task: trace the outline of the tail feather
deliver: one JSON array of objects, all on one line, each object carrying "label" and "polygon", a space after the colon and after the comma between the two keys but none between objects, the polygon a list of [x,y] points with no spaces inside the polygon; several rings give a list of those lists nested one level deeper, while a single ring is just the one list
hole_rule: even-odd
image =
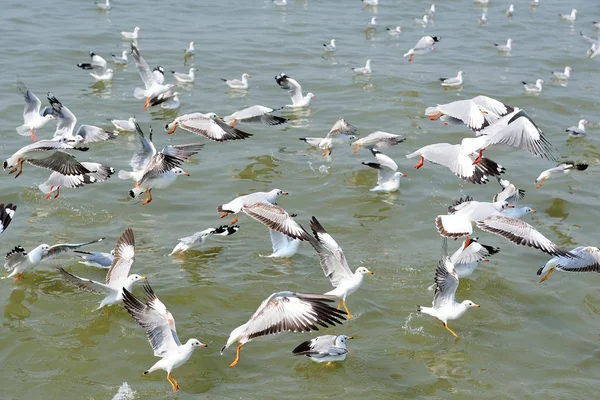
[{"label": "tail feather", "polygon": [[18,127],[17,126],[16,130],[19,135],[25,136],[29,136],[30,134],[30,129],[25,126],[27,125],[22,125]]},{"label": "tail feather", "polygon": [[134,173],[130,171],[120,170],[118,174],[119,179],[126,180],[130,179],[134,179]]},{"label": "tail feather", "polygon": [[226,236],[231,235],[235,233],[240,229],[239,225],[232,225],[234,226],[226,225],[222,225],[215,229],[216,230],[212,233],[216,235]]},{"label": "tail feather", "polygon": [[134,90],[134,97],[137,99],[144,99],[146,96],[145,90],[141,88],[137,87]]}]

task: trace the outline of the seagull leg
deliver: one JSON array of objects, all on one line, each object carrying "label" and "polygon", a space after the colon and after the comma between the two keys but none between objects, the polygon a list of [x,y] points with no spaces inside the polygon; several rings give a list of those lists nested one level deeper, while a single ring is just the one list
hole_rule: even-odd
[{"label": "seagull leg", "polygon": [[351,319],[352,317],[352,315],[347,307],[346,302],[344,299],[342,300],[344,308],[347,314],[347,319]]},{"label": "seagull leg", "polygon": [[328,150],[329,149],[325,148],[322,154],[323,157],[327,155],[328,151]]},{"label": "seagull leg", "polygon": [[233,367],[239,362],[240,358],[240,354],[241,348],[243,345],[241,342],[237,347],[236,352],[236,356],[234,360],[229,366],[229,368],[231,368]]},{"label": "seagull leg", "polygon": [[230,122],[230,126],[233,128],[234,128],[237,122],[237,119],[233,118],[234,119]]},{"label": "seagull leg", "polygon": [[430,114],[429,113],[429,118],[432,122],[433,121],[440,119],[443,114],[441,112],[437,111],[436,113]]},{"label": "seagull leg", "polygon": [[169,372],[167,376],[167,379],[172,386],[173,392],[178,392],[176,391],[180,390],[180,386],[170,372]]},{"label": "seagull leg", "polygon": [[447,323],[443,322],[442,323],[443,325],[454,337],[459,338],[459,337],[453,330],[448,327]]},{"label": "seagull leg", "polygon": [[477,158],[474,160],[472,164],[474,165],[479,163],[481,161],[483,152],[485,151],[485,148],[483,148],[479,150],[479,154]]},{"label": "seagull leg", "polygon": [[417,169],[421,168],[424,164],[424,158],[425,157],[421,156],[419,163],[418,163],[413,167],[416,169]]},{"label": "seagull leg", "polygon": [[142,205],[145,205],[151,202],[152,201],[152,197],[151,192],[152,189],[147,189],[145,193],[146,193],[146,198]]},{"label": "seagull leg", "polygon": [[174,127],[170,130],[166,132],[169,134],[173,134],[175,131],[178,125],[178,123],[174,123],[173,126]]},{"label": "seagull leg", "polygon": [[235,214],[235,219],[230,222],[231,225],[233,225],[237,223],[239,218],[238,217],[238,213]]},{"label": "seagull leg", "polygon": [[551,268],[547,274],[542,278],[541,277],[540,283],[543,282],[548,279],[553,272],[554,270],[554,268]]},{"label": "seagull leg", "polygon": [[546,180],[546,178],[542,178],[536,186],[536,188],[540,188],[545,180]]},{"label": "seagull leg", "polygon": [[19,170],[17,174],[16,173],[15,178],[19,177],[22,173],[22,170],[24,161],[23,159],[19,159],[18,164]]},{"label": "seagull leg", "polygon": [[56,195],[54,197],[55,199],[59,197],[60,191],[60,186],[57,187]]},{"label": "seagull leg", "polygon": [[150,102],[151,99],[152,98],[148,97],[145,102],[144,109],[147,110],[148,110],[148,109]]},{"label": "seagull leg", "polygon": [[411,54],[410,57],[408,61],[408,62],[412,62],[414,58],[413,54],[412,56]]},{"label": "seagull leg", "polygon": [[219,218],[221,219],[226,217],[231,213],[227,212],[224,212]]},{"label": "seagull leg", "polygon": [[338,310],[340,309],[343,301],[341,298],[339,302],[338,301],[337,310]]},{"label": "seagull leg", "polygon": [[34,129],[30,129],[31,139],[35,142],[37,141],[37,137],[36,132]]},{"label": "seagull leg", "polygon": [[14,282],[18,282],[21,278],[22,280],[23,275],[24,274],[20,273],[16,275],[14,279]]},{"label": "seagull leg", "polygon": [[357,154],[361,146],[359,145],[361,144],[357,144],[355,147],[354,152],[354,154]]},{"label": "seagull leg", "polygon": [[45,198],[48,199],[50,199],[52,195],[52,193],[54,186],[51,186],[49,191]]}]

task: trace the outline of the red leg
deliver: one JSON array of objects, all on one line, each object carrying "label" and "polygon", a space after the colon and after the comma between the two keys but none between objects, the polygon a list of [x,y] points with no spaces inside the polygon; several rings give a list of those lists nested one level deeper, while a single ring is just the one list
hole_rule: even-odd
[{"label": "red leg", "polygon": [[152,200],[151,189],[148,189],[146,192],[146,198],[144,202],[141,204],[145,205],[151,202]]},{"label": "red leg", "polygon": [[36,131],[32,129],[30,129],[31,138],[35,143],[37,140],[37,138]]},{"label": "red leg", "polygon": [[49,191],[45,198],[48,199],[50,199],[52,195],[52,193],[54,186],[51,186]]},{"label": "red leg", "polygon": [[18,164],[19,170],[17,174],[16,173],[15,178],[19,177],[22,173],[22,171],[24,160],[20,159],[19,158]]},{"label": "red leg", "polygon": [[151,98],[150,100],[149,96],[146,100],[144,107],[145,110],[149,110],[148,109],[150,102]]},{"label": "red leg", "polygon": [[421,156],[419,163],[414,166],[415,169],[417,169],[421,168],[424,164],[424,158],[425,157]]},{"label": "red leg", "polygon": [[59,197],[60,191],[60,187],[61,186],[57,187],[56,195],[54,197],[55,199]]},{"label": "red leg", "polygon": [[485,149],[481,149],[480,148],[478,157],[474,160],[472,164],[474,165],[479,163],[481,161],[483,152],[485,151]]}]

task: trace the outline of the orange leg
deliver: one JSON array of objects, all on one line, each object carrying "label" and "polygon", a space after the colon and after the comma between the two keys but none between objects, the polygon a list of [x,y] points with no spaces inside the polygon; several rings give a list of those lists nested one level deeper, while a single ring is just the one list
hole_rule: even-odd
[{"label": "orange leg", "polygon": [[20,278],[21,280],[23,276],[22,272],[21,274],[16,275],[14,279],[14,282],[16,282],[20,280]]},{"label": "orange leg", "polygon": [[322,153],[322,155],[323,157],[327,155],[328,151],[327,147]]},{"label": "orange leg", "polygon": [[554,272],[554,268],[553,268],[551,269],[550,269],[548,273],[542,278],[541,277],[540,283],[543,282],[548,279],[553,272]]},{"label": "orange leg", "polygon": [[337,308],[338,310],[340,309],[343,302],[343,299],[339,299],[341,300],[338,302]]},{"label": "orange leg", "polygon": [[233,367],[239,362],[240,358],[240,354],[241,348],[243,345],[244,344],[239,344],[237,347],[236,352],[236,356],[234,360],[229,366],[229,368],[231,368]]},{"label": "orange leg", "polygon": [[485,151],[485,148],[479,150],[479,154],[477,158],[474,160],[472,164],[474,165],[479,163],[481,161],[483,152]]},{"label": "orange leg", "polygon": [[237,122],[237,119],[234,118],[231,122],[230,125],[233,129],[234,128]]},{"label": "orange leg", "polygon": [[173,390],[173,392],[178,392],[176,391],[180,390],[180,386],[170,372],[169,374],[168,372],[167,379],[171,385]]},{"label": "orange leg", "polygon": [[360,146],[358,143],[355,147],[354,152],[354,154],[357,154],[360,148]]},{"label": "orange leg", "polygon": [[230,213],[228,212],[226,212],[222,214],[219,218],[221,219],[227,217]]},{"label": "orange leg", "polygon": [[148,109],[150,102],[151,98],[150,100],[149,96],[146,100],[144,107],[145,110],[149,110]]},{"label": "orange leg", "polygon": [[417,169],[421,168],[424,164],[424,158],[425,157],[421,156],[419,163],[418,163],[413,167],[416,169]]},{"label": "orange leg", "polygon": [[49,192],[46,196],[45,198],[48,199],[50,199],[52,195],[52,193],[54,186],[51,186]]},{"label": "orange leg", "polygon": [[19,168],[19,172],[15,175],[15,178],[19,177],[22,173],[22,171],[24,160],[20,159],[18,163]]},{"label": "orange leg", "polygon": [[235,217],[236,218],[229,223],[232,225],[233,225],[237,223],[238,221],[238,215],[236,212]]},{"label": "orange leg", "polygon": [[437,111],[436,113],[432,114],[429,115],[430,120],[434,121],[440,119],[443,114],[441,112]]},{"label": "orange leg", "polygon": [[443,325],[454,337],[459,338],[459,336],[451,329],[450,329],[446,323],[442,322]]},{"label": "orange leg", "polygon": [[412,62],[414,58],[414,55],[410,55],[410,57],[408,61],[408,62]]},{"label": "orange leg", "polygon": [[147,189],[145,193],[146,193],[146,198],[142,205],[145,205],[151,202],[152,201],[152,197],[151,192],[152,189]]},{"label": "orange leg", "polygon": [[174,123],[173,126],[173,128],[166,132],[169,134],[173,134],[175,131],[178,125],[178,123]]},{"label": "orange leg", "polygon": [[37,138],[36,131],[32,129],[30,129],[31,138],[35,143],[37,140]]},{"label": "orange leg", "polygon": [[536,186],[536,188],[540,188],[545,180],[546,180],[546,178],[542,178]]},{"label": "orange leg", "polygon": [[57,187],[56,195],[54,197],[55,199],[59,197],[60,191],[60,187],[61,186]]}]

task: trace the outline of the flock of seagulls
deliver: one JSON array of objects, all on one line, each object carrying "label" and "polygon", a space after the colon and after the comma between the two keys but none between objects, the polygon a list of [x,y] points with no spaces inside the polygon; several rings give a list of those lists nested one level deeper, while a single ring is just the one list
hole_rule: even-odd
[{"label": "flock of seagulls", "polygon": [[[472,132],[458,143],[433,143],[409,152],[405,157],[420,159],[413,168],[420,169],[428,163],[444,167],[461,180],[474,184],[485,184],[494,177],[502,188],[489,202],[466,196],[454,202],[431,222],[443,239],[441,258],[434,274],[432,307],[417,306],[418,311],[436,318],[455,338],[460,336],[447,325],[478,305],[469,299],[458,302],[455,295],[461,278],[474,274],[478,265],[500,252],[499,248],[483,244],[473,234],[474,229],[500,236],[516,245],[527,246],[553,257],[537,272],[543,282],[556,270],[566,272],[600,272],[600,250],[596,247],[578,246],[571,250],[562,249],[522,218],[536,210],[520,205],[527,193],[501,177],[511,170],[482,154],[490,147],[510,147],[556,163],[559,157],[543,131],[523,109],[484,95],[429,107],[423,112],[430,120],[463,127]],[[228,224],[206,229],[180,239],[169,255],[180,257],[190,250],[204,246],[211,236],[231,236],[240,230],[239,217],[241,213],[268,227],[273,252],[265,257],[289,258],[295,255],[301,242],[308,242],[316,252],[324,275],[329,279],[333,289],[325,293],[300,293],[282,290],[268,296],[245,323],[232,330],[220,353],[237,343],[235,358],[229,366],[233,367],[240,362],[242,346],[259,337],[286,332],[309,332],[342,324],[353,317],[346,299],[362,286],[364,278],[375,273],[362,265],[353,271],[340,245],[314,215],[307,230],[278,204],[288,192],[276,188],[266,192],[255,192],[236,197],[215,207],[221,218],[234,217]],[[130,162],[131,170],[118,171],[118,179],[134,182],[128,191],[130,198],[144,197],[142,206],[153,202],[152,190],[169,188],[179,177],[191,175],[182,168],[187,160],[199,154],[208,144],[199,142],[164,146],[159,152],[155,147],[151,127],[146,134],[134,117],[124,120],[111,120],[116,132],[85,124],[78,126],[76,116],[51,93],[47,94],[48,106],[43,108],[40,100],[19,79],[17,85],[25,100],[22,125],[16,128],[19,135],[28,136],[33,140],[5,160],[2,166],[17,178],[22,175],[24,163],[51,171],[51,175],[39,188],[47,199],[59,197],[61,188],[75,188],[106,181],[116,172],[112,167],[97,162],[77,160],[73,152],[87,153],[94,143],[114,139],[124,132],[135,132],[140,143]],[[14,247],[5,257],[6,278],[21,279],[43,261],[72,250],[83,265],[108,270],[104,282],[78,276],[59,266],[55,269],[67,281],[83,290],[103,295],[98,310],[121,304],[145,331],[155,356],[161,358],[143,373],[164,370],[174,393],[182,388],[171,372],[188,360],[196,349],[207,345],[192,337],[183,344],[178,337],[174,317],[152,288],[146,276],[130,272],[135,263],[136,246],[133,228],[126,228],[110,253],[78,250],[83,247],[102,242],[105,237],[82,243],[42,244],[28,252],[21,246]],[[217,143],[235,140],[252,140],[253,134],[239,128],[239,124],[280,125],[288,122],[287,118],[273,114],[285,108],[299,109],[309,107],[315,95],[311,92],[304,94],[299,82],[285,73],[275,75],[275,83],[289,94],[291,103],[278,108],[254,105],[224,116],[211,112],[194,112],[180,115],[165,125],[165,132],[172,135],[178,128]],[[357,128],[341,117],[324,137],[307,137],[299,139],[322,151],[323,157],[331,156],[335,147],[352,144],[356,153],[365,148],[375,160],[361,163],[377,171],[377,183],[370,191],[388,193],[398,191],[404,176],[397,162],[383,152],[404,142],[405,136],[379,131],[359,137]],[[111,57],[115,65],[127,66],[130,54],[144,86],[131,89],[134,98],[144,101],[144,109],[155,106],[172,109],[180,108],[179,93],[172,90],[180,84],[194,84],[197,68],[184,72],[171,71],[176,83],[166,83],[163,66],[152,67],[142,56],[139,45],[140,27],[121,33],[121,38],[131,41],[130,49]],[[322,335],[303,342],[291,351],[295,355],[304,355],[318,363],[340,362],[347,358],[347,335]],[[76,64],[98,81],[110,81],[115,72],[100,55],[90,52],[90,61]],[[564,161],[540,173],[535,182],[537,189],[551,177],[588,169],[588,163]],[[435,49],[442,37],[425,35],[405,55],[409,63]],[[15,218],[17,205],[0,203],[0,233],[4,232]],[[248,90],[250,74],[243,73],[240,79],[221,79],[233,90]],[[587,120],[581,119],[578,124],[566,130],[571,137],[585,137]],[[441,85],[450,88],[463,86],[463,70],[456,77],[440,78]],[[428,29],[436,12],[434,4],[415,22]],[[38,140],[38,132],[56,120],[56,129],[52,138]],[[526,92],[540,94],[544,80],[538,79],[534,85],[523,83]],[[465,238],[453,255],[448,256],[448,239]],[[364,66],[351,69],[357,74],[372,74],[371,59]],[[554,79],[569,80],[572,69],[552,73]],[[510,53],[512,49],[512,40],[508,39],[505,45],[494,44],[500,52]],[[135,284],[143,281],[144,299],[133,295]],[[337,51],[336,40],[323,44],[323,51],[332,53]],[[184,57],[193,57],[196,52],[193,40],[184,51]],[[577,9],[568,14],[560,14],[561,19],[575,22]],[[111,10],[110,1],[95,4],[99,10]],[[389,35],[401,35],[402,27],[388,28]],[[507,17],[517,16],[512,3],[506,12]],[[361,0],[365,5],[376,6],[379,0]],[[584,36],[597,50],[600,42]],[[374,16],[369,23],[370,30],[378,26]],[[277,6],[285,6],[286,1],[278,1]],[[480,21],[488,21],[485,12]]]}]

